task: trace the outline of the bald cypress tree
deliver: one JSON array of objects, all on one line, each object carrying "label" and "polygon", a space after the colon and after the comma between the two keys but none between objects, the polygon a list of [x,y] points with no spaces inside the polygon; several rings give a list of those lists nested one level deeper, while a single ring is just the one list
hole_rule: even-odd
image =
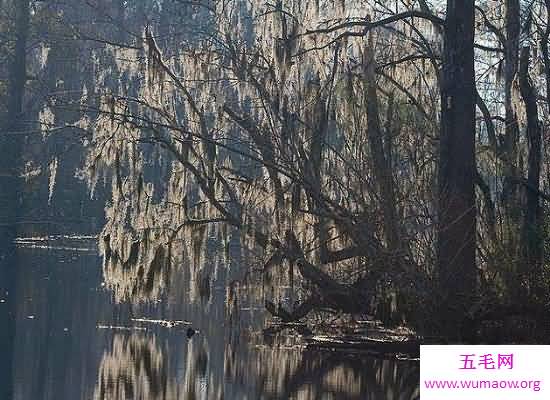
[{"label": "bald cypress tree", "polygon": [[476,211],[474,185],[475,169],[475,98],[474,57],[474,0],[447,0],[447,17],[444,33],[445,44],[441,88],[441,116],[439,182],[439,217],[438,266],[440,285],[440,292],[442,296],[440,321],[444,335],[457,339],[466,340],[473,336],[472,327],[467,317],[477,286],[476,261]]}]

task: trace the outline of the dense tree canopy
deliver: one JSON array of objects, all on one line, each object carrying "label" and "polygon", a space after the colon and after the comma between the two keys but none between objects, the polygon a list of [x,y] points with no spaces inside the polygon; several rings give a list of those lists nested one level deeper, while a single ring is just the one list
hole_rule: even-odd
[{"label": "dense tree canopy", "polygon": [[[157,297],[168,287],[173,271],[182,268],[201,293],[208,293],[211,276],[228,267],[234,244],[238,244],[239,270],[230,272],[228,280],[263,279],[267,310],[288,322],[321,310],[374,315],[388,324],[406,324],[420,331],[473,340],[487,319],[521,316],[525,321],[545,316],[550,293],[548,273],[548,147],[550,68],[550,1],[467,1],[381,0],[302,1],[174,0],[133,2],[94,0],[81,9],[70,4],[32,2],[31,28],[37,44],[26,52],[36,76],[26,76],[27,91],[41,86],[33,80],[49,75],[46,100],[30,108],[39,110],[37,121],[28,123],[48,136],[62,127],[81,140],[86,156],[76,175],[86,179],[93,194],[108,195],[105,224],[100,241],[105,259],[104,272],[120,300],[135,295],[145,300]],[[65,80],[43,70],[53,56],[70,52],[76,54],[82,63],[62,68],[78,68],[79,79]],[[11,35],[13,20],[6,11],[2,34]],[[32,160],[33,152],[22,152],[21,168]],[[8,59],[17,50],[6,41]],[[58,160],[53,156],[48,171],[55,171]],[[57,29],[39,29],[49,22]],[[56,173],[48,191],[51,199]],[[535,330],[545,332],[543,322]]]}]

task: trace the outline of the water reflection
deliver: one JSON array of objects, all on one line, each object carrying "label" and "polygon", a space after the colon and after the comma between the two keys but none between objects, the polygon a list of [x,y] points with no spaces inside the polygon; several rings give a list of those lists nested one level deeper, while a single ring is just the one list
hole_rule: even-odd
[{"label": "water reflection", "polygon": [[164,358],[161,350],[158,346],[155,338],[144,337],[138,334],[126,335],[117,334],[113,337],[112,348],[105,351],[100,364],[98,380],[93,398],[98,400],[121,399],[149,399],[153,400],[162,399],[178,399],[174,384],[169,383],[167,362]]},{"label": "water reflection", "polygon": [[258,345],[226,343],[223,355],[223,376],[221,366],[210,360],[207,339],[203,337],[188,341],[179,354],[174,354],[171,347],[161,343],[153,336],[140,333],[127,334],[116,334],[110,347],[103,355],[94,392],[94,400],[149,399],[153,400],[196,399],[291,399],[302,400],[325,399],[358,399],[412,400],[418,397],[418,370],[406,362],[370,358],[363,355],[302,349],[296,346],[280,345],[273,347]]},{"label": "water reflection", "polygon": [[412,400],[419,397],[417,384],[419,371],[416,365],[406,362],[379,359],[368,357],[363,354],[304,349],[278,344],[272,347],[260,346],[232,350],[230,344],[226,351],[226,376],[230,381],[243,382],[249,380],[252,373],[257,385],[254,390],[257,399],[284,399],[307,400],[321,399],[325,400],[360,399]]},{"label": "water reflection", "polygon": [[[306,349],[295,336],[278,336],[271,342],[264,340],[261,330],[265,323],[263,307],[254,303],[255,297],[246,297],[244,289],[235,283],[226,287],[227,273],[212,274],[207,301],[191,301],[187,292],[190,283],[182,276],[171,279],[170,295],[154,302],[134,304],[116,302],[113,293],[103,285],[101,260],[97,255],[79,252],[37,249],[21,249],[19,269],[24,279],[19,281],[15,379],[15,400],[136,399],[236,400],[281,399],[311,400],[316,399],[372,399],[411,400],[418,397],[418,367],[416,363],[376,359],[364,355]],[[189,320],[198,333],[188,339],[186,332],[188,325],[145,323],[142,318],[161,320]],[[234,299],[227,305],[228,297]]]}]

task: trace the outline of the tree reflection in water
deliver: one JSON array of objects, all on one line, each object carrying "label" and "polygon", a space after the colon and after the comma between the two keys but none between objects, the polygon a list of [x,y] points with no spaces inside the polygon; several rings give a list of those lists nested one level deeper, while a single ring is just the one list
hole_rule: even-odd
[{"label": "tree reflection in water", "polygon": [[418,366],[409,362],[371,358],[359,353],[354,354],[350,353],[293,348],[279,343],[273,347],[263,346],[256,347],[243,357],[239,352],[231,351],[231,344],[226,351],[226,379],[243,383],[250,379],[251,372],[257,384],[257,398],[266,399],[326,400],[365,399],[408,400],[416,399],[419,395],[418,380],[419,371]]},{"label": "tree reflection in water", "polygon": [[147,337],[134,334],[129,336],[117,334],[113,336],[112,348],[104,353],[99,370],[98,384],[94,394],[94,399],[149,399],[153,400],[158,399],[175,398],[170,391],[172,386],[168,384],[168,375],[164,358],[157,345],[154,337]]},{"label": "tree reflection in water", "polygon": [[[192,278],[173,272],[170,277],[169,295],[157,301],[141,302],[138,296],[120,305],[116,300],[116,294],[101,285],[109,276],[101,276],[100,259],[94,254],[87,255],[26,249],[20,256],[20,273],[27,278],[19,282],[17,334],[15,348],[15,398],[19,400],[141,400],[188,400],[355,399],[413,399],[418,388],[418,368],[416,363],[378,360],[359,354],[337,353],[304,349],[300,338],[289,332],[266,341],[261,333],[266,324],[266,313],[259,298],[263,285],[247,281],[236,281],[226,270],[205,269],[211,280],[209,295],[201,299],[200,290],[190,291]],[[188,320],[198,332],[189,340],[186,335],[187,325],[158,324],[166,321]],[[98,327],[116,327],[124,329],[98,329]],[[149,322],[138,322],[145,317]]]},{"label": "tree reflection in water", "polygon": [[[410,400],[418,398],[418,367],[416,363],[372,358],[362,354],[305,349],[299,337],[279,335],[266,340],[259,333],[266,325],[265,298],[288,303],[292,297],[291,282],[287,273],[272,273],[268,281],[260,275],[236,273],[239,265],[263,265],[237,239],[224,250],[219,247],[221,240],[219,232],[203,230],[195,233],[193,242],[173,241],[166,252],[160,250],[164,239],[151,232],[145,240],[128,242],[124,253],[117,253],[105,242],[103,271],[105,282],[114,295],[115,302],[132,304],[131,309],[155,314],[160,318],[185,318],[201,331],[189,340],[182,329],[159,332],[115,333],[102,359],[95,390],[94,400],[149,399],[173,400],[293,399],[300,400],[361,399]],[[159,304],[152,307],[146,304]]]},{"label": "tree reflection in water", "polygon": [[371,358],[364,355],[325,351],[314,351],[287,344],[277,344],[273,347],[262,345],[252,346],[244,341],[226,342],[223,352],[223,362],[218,363],[210,361],[208,341],[206,337],[190,339],[179,353],[173,353],[174,349],[154,336],[140,333],[114,334],[111,348],[105,351],[99,370],[98,379],[94,393],[94,400],[148,399],[153,400],[198,399],[211,400],[234,399],[294,399],[298,400],[331,399],[365,399],[410,400],[418,398],[418,367],[408,362]]}]

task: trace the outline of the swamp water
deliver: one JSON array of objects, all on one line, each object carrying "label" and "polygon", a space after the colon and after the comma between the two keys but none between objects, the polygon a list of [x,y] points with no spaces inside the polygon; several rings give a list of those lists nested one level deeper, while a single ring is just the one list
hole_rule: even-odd
[{"label": "swamp water", "polygon": [[14,377],[15,400],[77,400],[82,399],[135,400],[218,400],[275,399],[324,400],[367,399],[410,400],[418,398],[418,364],[414,362],[373,358],[360,353],[306,349],[296,337],[287,336],[283,342],[266,340],[261,333],[267,318],[262,304],[242,304],[228,314],[227,291],[222,279],[214,279],[207,300],[194,298],[188,294],[189,287],[176,279],[171,282],[171,296],[152,302],[118,302],[112,286],[105,284],[101,260],[93,239],[72,240],[70,245],[59,246],[53,241],[20,241],[18,249],[17,306]]}]

